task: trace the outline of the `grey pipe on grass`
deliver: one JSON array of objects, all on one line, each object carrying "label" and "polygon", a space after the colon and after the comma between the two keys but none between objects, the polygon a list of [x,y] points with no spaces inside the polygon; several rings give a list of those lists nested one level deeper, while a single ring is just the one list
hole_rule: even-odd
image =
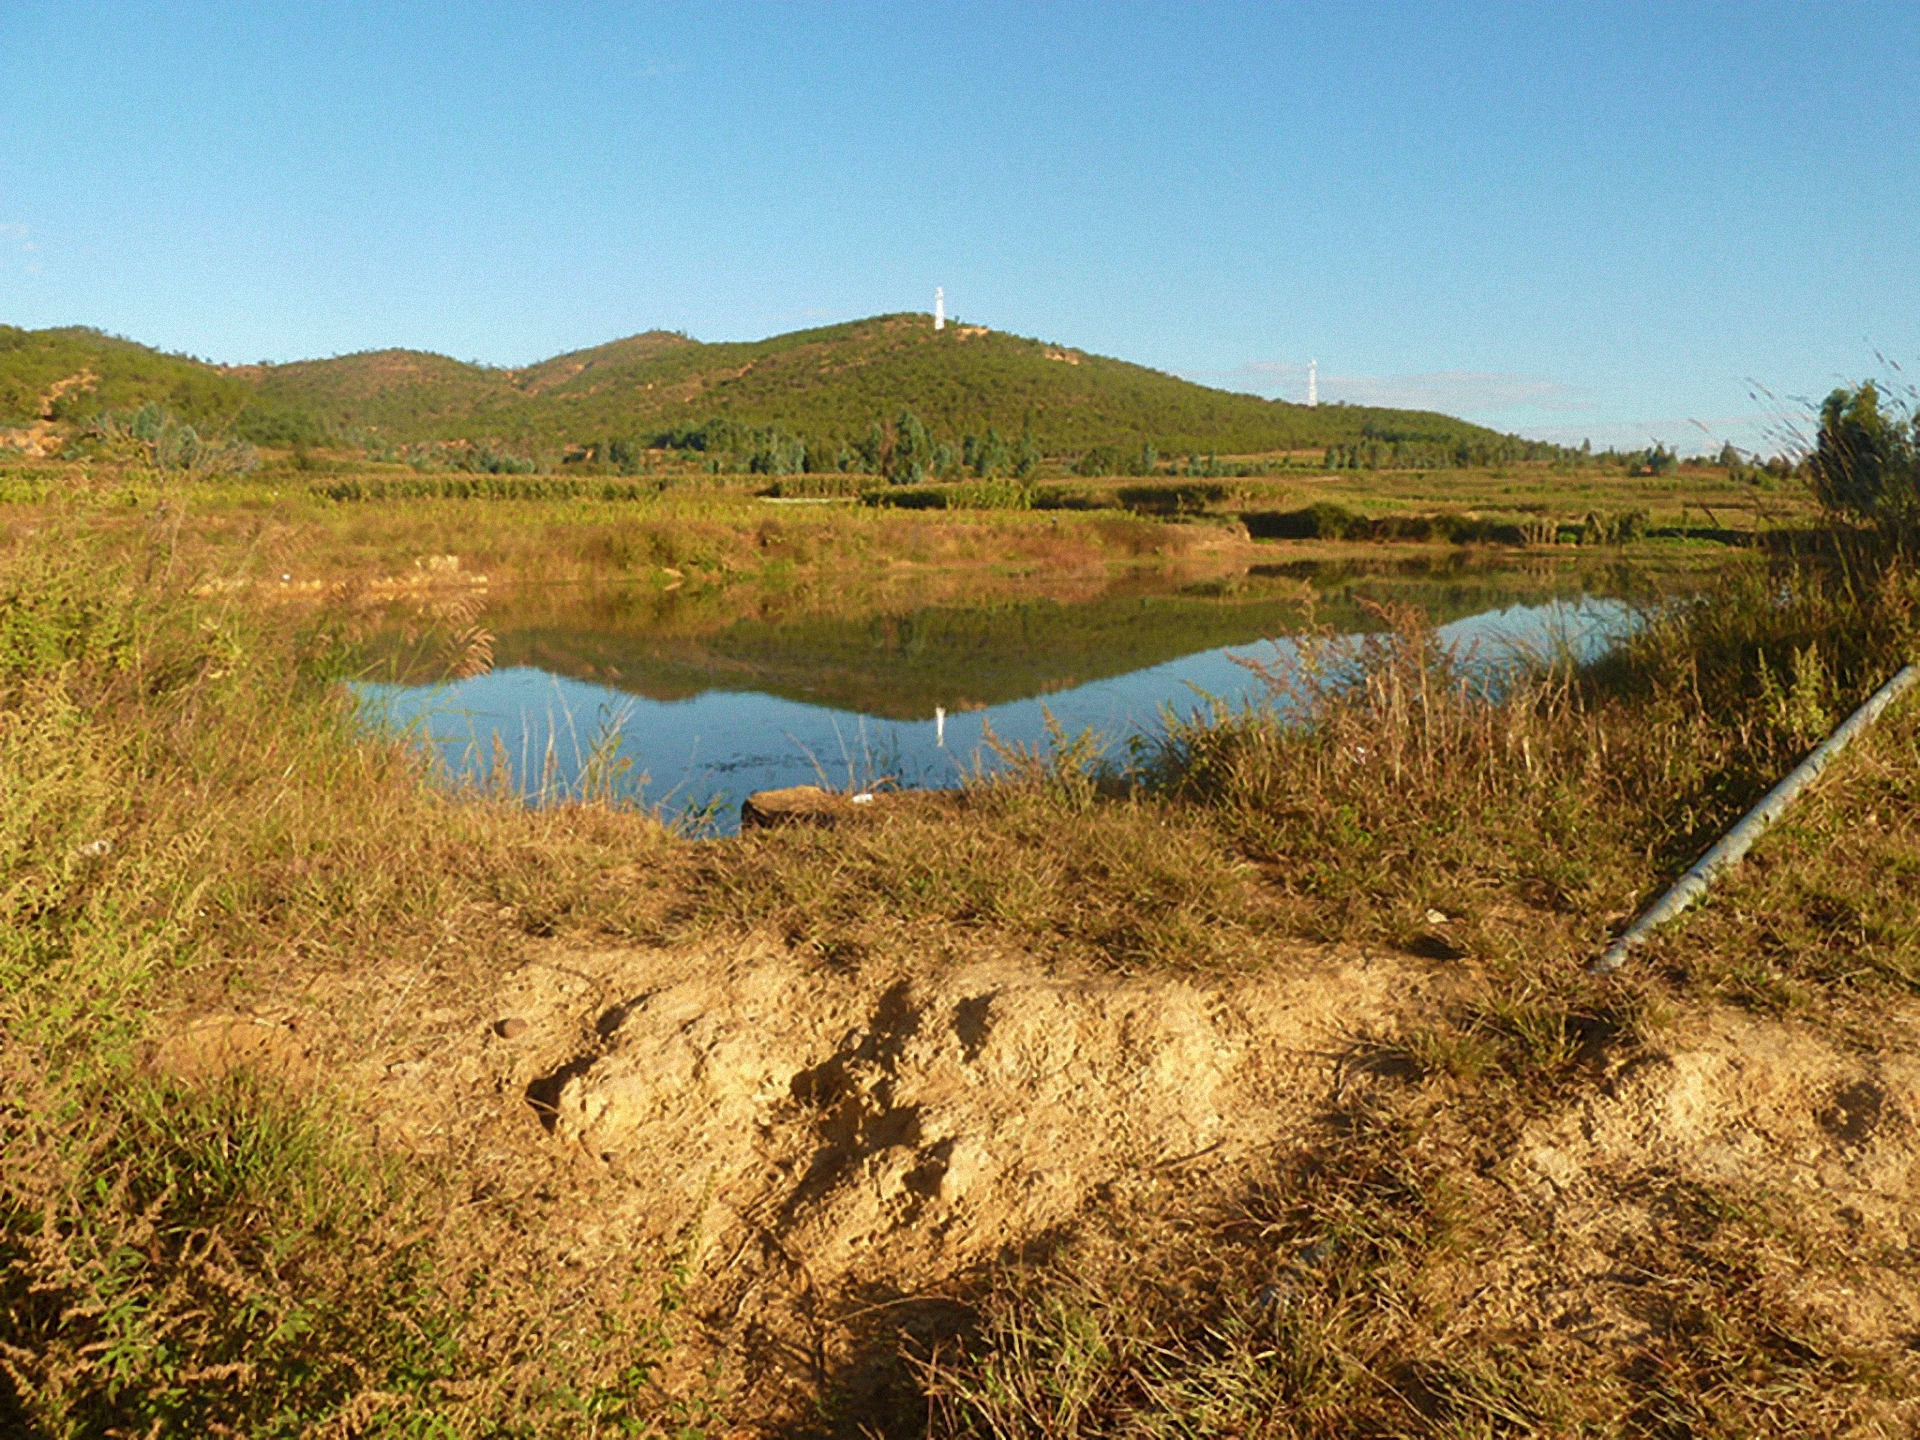
[{"label": "grey pipe on grass", "polygon": [[1771,824],[1845,747],[1920,677],[1920,664],[1909,663],[1896,673],[1758,803],[1588,967],[1591,973],[1608,975],[1626,963],[1631,951],[1649,938],[1654,931],[1689,908],[1725,870],[1738,862]]}]

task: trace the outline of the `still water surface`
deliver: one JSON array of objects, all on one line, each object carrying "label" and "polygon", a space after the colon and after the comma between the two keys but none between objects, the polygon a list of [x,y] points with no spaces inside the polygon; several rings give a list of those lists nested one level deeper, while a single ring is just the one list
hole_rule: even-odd
[{"label": "still water surface", "polygon": [[[987,725],[1001,741],[1045,745],[1048,713],[1071,734],[1092,727],[1115,748],[1215,699],[1234,706],[1262,698],[1264,683],[1238,657],[1274,661],[1303,622],[1291,580],[1252,576],[1199,588],[1169,577],[1159,589],[1135,576],[1120,593],[833,612],[813,608],[689,623],[669,612],[547,598],[537,622],[515,628],[509,614],[496,647],[499,667],[476,678],[445,684],[366,684],[359,688],[369,716],[427,739],[455,778],[489,782],[504,755],[513,785],[533,800],[575,794],[594,751],[613,763],[617,790],[674,816],[705,812],[721,834],[736,828],[740,801],[755,790],[797,785],[948,787],[997,762],[982,740]],[[1441,621],[1439,635],[1476,665],[1496,666],[1561,645],[1586,658],[1598,654],[1629,624],[1633,610],[1592,574],[1505,587],[1484,573],[1469,586],[1359,580],[1340,591],[1318,619],[1348,633],[1379,628],[1361,602],[1371,596],[1414,602]]]}]

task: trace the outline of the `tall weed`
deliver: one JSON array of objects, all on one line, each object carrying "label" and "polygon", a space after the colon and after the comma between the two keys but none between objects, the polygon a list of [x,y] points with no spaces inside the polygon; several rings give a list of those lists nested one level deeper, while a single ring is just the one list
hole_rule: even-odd
[{"label": "tall weed", "polygon": [[1417,610],[1380,608],[1381,630],[1361,641],[1309,631],[1295,654],[1254,664],[1270,691],[1266,703],[1171,720],[1147,773],[1164,794],[1202,808],[1288,895],[1302,929],[1325,936],[1404,937],[1428,909],[1471,916],[1498,895],[1568,913],[1574,929],[1592,939],[1662,875],[1684,865],[1915,647],[1917,579],[1898,563],[1868,581],[1844,572],[1737,570],[1707,594],[1654,607],[1600,662],[1580,666],[1568,654],[1540,656],[1495,679],[1481,657],[1449,651]]}]

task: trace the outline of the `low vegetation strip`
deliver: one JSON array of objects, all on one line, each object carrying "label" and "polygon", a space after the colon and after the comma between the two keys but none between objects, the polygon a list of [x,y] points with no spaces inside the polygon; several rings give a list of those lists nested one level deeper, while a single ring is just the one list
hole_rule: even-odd
[{"label": "low vegetation strip", "polygon": [[[336,1092],[289,1087],[283,1074],[216,1079],[155,1065],[156,1015],[237,986],[271,1010],[276,973],[350,970],[376,949],[431,950],[445,917],[552,863],[552,821],[511,806],[450,802],[426,787],[410,754],[356,737],[324,631],[260,631],[242,604],[185,598],[158,550],[125,570],[89,562],[81,535],[51,532],[7,562],[0,595],[0,1074],[0,1430],[20,1435],[396,1433],[420,1423],[498,1433],[518,1410],[578,1416],[583,1432],[629,1412],[647,1386],[659,1292],[613,1273],[565,1296],[517,1278],[509,1244],[466,1243],[484,1229],[500,1240],[520,1223],[514,1198],[475,1208],[455,1170],[408,1168],[361,1136]],[[602,816],[644,849],[660,832],[642,817]],[[528,846],[504,871],[484,859]]]}]

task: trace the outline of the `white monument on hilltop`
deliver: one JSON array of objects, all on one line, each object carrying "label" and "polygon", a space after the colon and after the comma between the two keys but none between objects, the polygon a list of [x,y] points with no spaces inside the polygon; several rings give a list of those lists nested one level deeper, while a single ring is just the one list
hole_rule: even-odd
[{"label": "white monument on hilltop", "polygon": [[943,287],[936,287],[934,314],[934,329],[938,331],[943,330],[945,322],[944,297]]},{"label": "white monument on hilltop", "polygon": [[1306,404],[1310,407],[1317,407],[1317,359],[1309,360],[1307,396]]}]

